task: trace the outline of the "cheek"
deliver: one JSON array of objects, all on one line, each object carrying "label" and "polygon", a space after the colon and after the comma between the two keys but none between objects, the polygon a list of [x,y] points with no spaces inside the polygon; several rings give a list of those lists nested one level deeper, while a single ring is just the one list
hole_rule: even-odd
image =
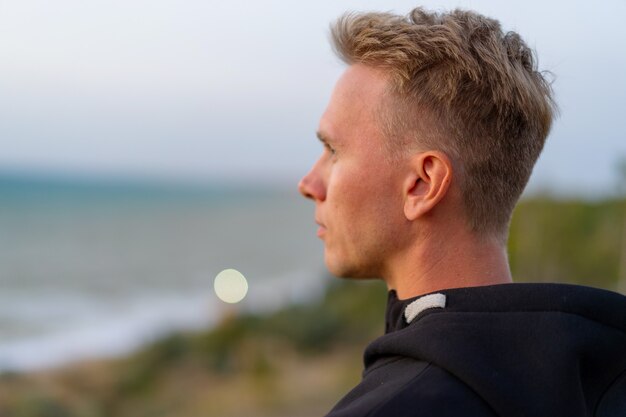
[{"label": "cheek", "polygon": [[352,225],[367,223],[369,227],[378,228],[377,224],[383,226],[396,217],[398,206],[402,214],[401,189],[399,195],[394,188],[395,183],[391,176],[393,168],[382,164],[379,160],[364,157],[357,160],[341,161],[333,166],[328,178],[327,201],[331,214],[338,221],[349,224],[345,227]]},{"label": "cheek", "polygon": [[390,194],[388,188],[389,184],[376,182],[364,172],[357,172],[344,178],[339,176],[333,188],[329,188],[329,201],[333,211],[341,221],[353,226],[362,225],[367,222],[368,227],[377,227],[371,224],[383,221],[386,216],[390,214],[391,206]]},{"label": "cheek", "polygon": [[379,233],[396,233],[398,227],[401,225],[404,218],[403,209],[403,200],[401,187],[396,189],[398,183],[387,177],[380,176],[380,177],[375,176],[362,183],[364,187],[361,192],[363,199],[364,207],[368,212],[368,216],[376,223],[375,227]]},{"label": "cheek", "polygon": [[351,171],[347,169],[336,168],[330,179],[328,185],[328,201],[332,211],[337,215],[346,216],[354,215],[360,211],[363,207],[362,201],[367,197],[367,187],[362,180],[363,174],[358,171]]}]

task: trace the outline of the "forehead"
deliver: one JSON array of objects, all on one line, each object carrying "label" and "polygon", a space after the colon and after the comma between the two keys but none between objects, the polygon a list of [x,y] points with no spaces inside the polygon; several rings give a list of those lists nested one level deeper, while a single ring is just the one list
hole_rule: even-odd
[{"label": "forehead", "polygon": [[387,76],[380,70],[360,64],[354,64],[347,68],[335,85],[329,104],[320,121],[319,131],[324,135],[334,137],[342,137],[349,133],[344,130],[348,129],[352,132],[364,129],[375,129],[377,121],[375,116],[387,87]]},{"label": "forehead", "polygon": [[[387,77],[382,70],[377,69],[361,64],[354,64],[347,68],[338,80],[335,86],[331,100],[340,102],[346,100],[356,101],[356,103],[365,104],[375,98],[380,99],[387,86]],[[362,99],[370,99],[365,101]]]}]

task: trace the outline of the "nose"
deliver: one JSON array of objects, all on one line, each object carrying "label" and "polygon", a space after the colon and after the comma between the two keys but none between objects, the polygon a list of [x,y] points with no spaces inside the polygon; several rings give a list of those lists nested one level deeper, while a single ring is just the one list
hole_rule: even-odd
[{"label": "nose", "polygon": [[316,163],[312,168],[298,183],[298,191],[305,197],[317,201],[323,201],[326,197],[326,189],[324,181],[319,172],[319,163]]}]

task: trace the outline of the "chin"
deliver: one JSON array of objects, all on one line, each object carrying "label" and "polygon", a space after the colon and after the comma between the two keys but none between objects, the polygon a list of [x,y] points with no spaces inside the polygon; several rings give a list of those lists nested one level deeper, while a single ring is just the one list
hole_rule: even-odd
[{"label": "chin", "polygon": [[379,276],[370,268],[365,267],[361,265],[351,264],[347,262],[341,262],[337,259],[333,259],[327,256],[325,259],[325,263],[328,270],[331,274],[339,278],[354,279],[375,279]]}]

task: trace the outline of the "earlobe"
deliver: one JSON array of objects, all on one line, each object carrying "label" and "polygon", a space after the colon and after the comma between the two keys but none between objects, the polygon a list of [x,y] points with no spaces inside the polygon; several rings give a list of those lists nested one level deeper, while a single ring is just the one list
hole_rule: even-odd
[{"label": "earlobe", "polygon": [[437,151],[429,151],[418,154],[411,160],[410,165],[411,170],[405,181],[404,188],[405,197],[404,210],[405,217],[410,221],[415,220],[429,212],[435,208],[447,194],[452,178],[453,168],[450,160],[444,153]]}]

